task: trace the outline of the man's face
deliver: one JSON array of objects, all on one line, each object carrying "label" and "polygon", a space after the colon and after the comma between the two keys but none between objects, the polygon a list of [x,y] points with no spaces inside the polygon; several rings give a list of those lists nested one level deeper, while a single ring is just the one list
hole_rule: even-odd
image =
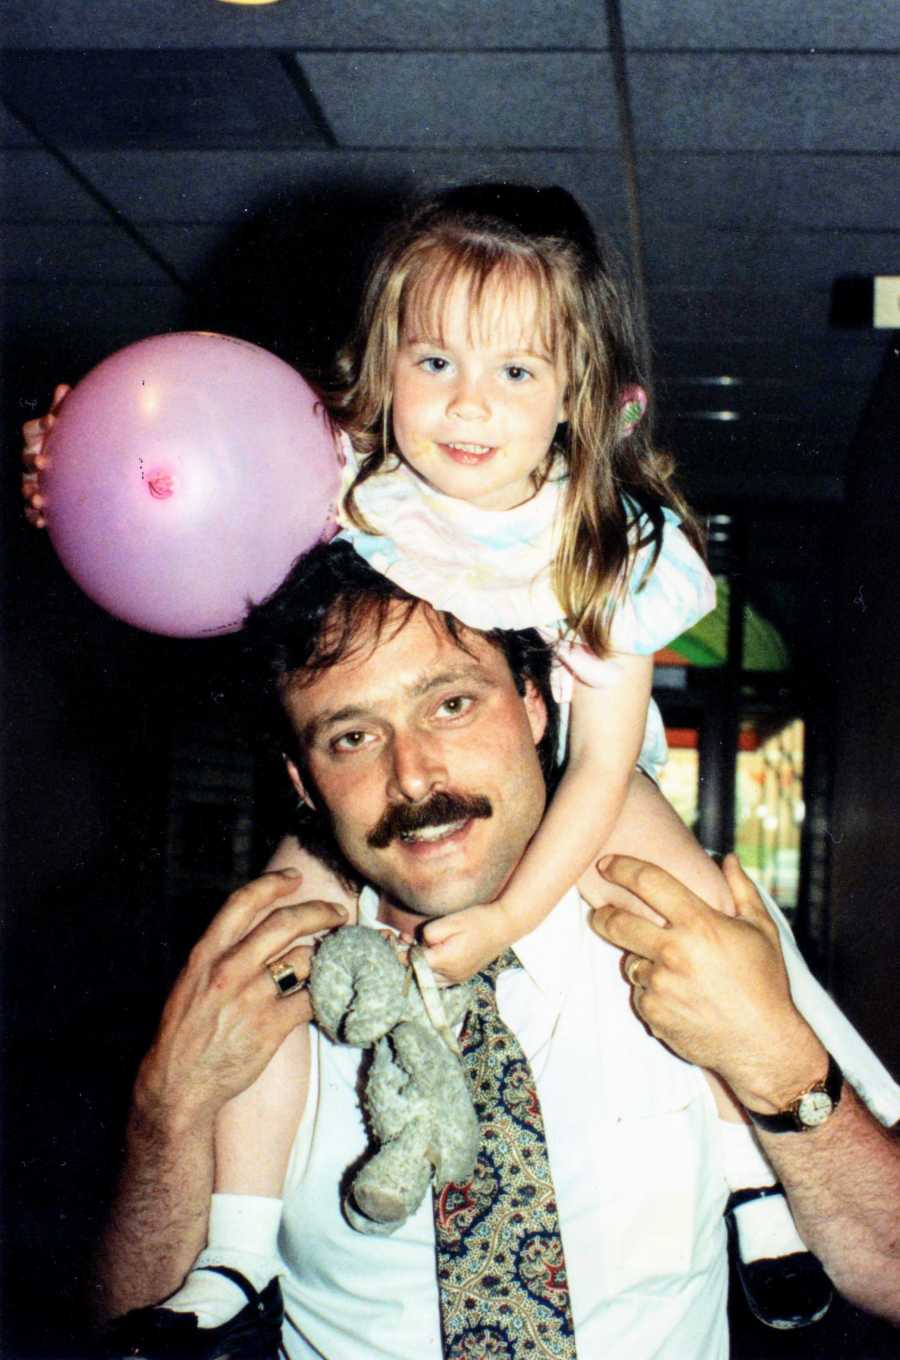
[{"label": "man's face", "polygon": [[536,749],[547,721],[542,700],[531,687],[520,697],[503,654],[474,632],[463,633],[468,652],[463,650],[421,606],[397,632],[390,618],[379,644],[322,673],[308,687],[289,690],[284,703],[304,753],[314,800],[328,810],[341,851],[360,874],[404,908],[424,917],[440,916],[474,903],[493,901],[518,861],[544,813],[545,789]]}]

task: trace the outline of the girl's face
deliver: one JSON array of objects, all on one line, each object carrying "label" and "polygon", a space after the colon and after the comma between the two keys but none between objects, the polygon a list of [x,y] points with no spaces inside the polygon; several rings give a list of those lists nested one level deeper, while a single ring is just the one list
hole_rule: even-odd
[{"label": "girl's face", "polygon": [[541,337],[535,284],[525,283],[517,287],[488,282],[475,312],[470,304],[468,280],[457,277],[443,299],[440,327],[417,316],[414,306],[402,333],[392,370],[392,428],[397,446],[408,465],[438,491],[486,509],[507,510],[527,500],[533,493],[531,475],[545,463],[558,424],[565,419],[566,375],[558,358],[549,353]]}]

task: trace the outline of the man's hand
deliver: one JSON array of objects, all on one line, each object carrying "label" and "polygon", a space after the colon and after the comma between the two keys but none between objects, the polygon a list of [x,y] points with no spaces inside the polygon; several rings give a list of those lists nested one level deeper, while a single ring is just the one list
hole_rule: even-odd
[{"label": "man's hand", "polygon": [[654,1035],[685,1059],[721,1075],[746,1107],[768,1114],[784,1108],[801,1091],[825,1073],[828,1055],[792,1002],[776,927],[735,856],[728,856],[723,867],[738,912],[734,918],[717,912],[663,870],[638,860],[617,856],[597,867],[604,877],[635,894],[662,916],[667,924],[658,925],[613,905],[595,908],[590,923],[597,934],[626,952],[622,970],[632,987],[635,1010]]},{"label": "man's hand", "polygon": [[346,923],[346,909],[321,901],[279,906],[278,899],[297,889],[300,875],[291,870],[268,873],[232,894],[191,954],[165,1006],[157,1036],[141,1067],[135,1089],[135,1113],[152,1124],[171,1128],[212,1121],[225,1103],[254,1082],[290,1031],[312,1018],[307,990],[280,996],[267,967],[275,960],[290,964],[300,980],[308,978],[312,949],[308,938]]},{"label": "man's hand", "polygon": [[256,1080],[290,1031],[310,1020],[312,1011],[306,990],[280,996],[267,967],[276,960],[289,963],[300,980],[309,976],[312,936],[345,924],[347,909],[321,901],[287,903],[283,899],[297,894],[304,877],[295,869],[287,868],[266,874],[232,894],[192,952],[167,1001],[157,1034],[139,1070],[130,1111],[125,1163],[97,1258],[98,1315],[108,1318],[166,1297],[181,1284],[206,1238],[215,1165],[214,1136],[223,1107]]}]

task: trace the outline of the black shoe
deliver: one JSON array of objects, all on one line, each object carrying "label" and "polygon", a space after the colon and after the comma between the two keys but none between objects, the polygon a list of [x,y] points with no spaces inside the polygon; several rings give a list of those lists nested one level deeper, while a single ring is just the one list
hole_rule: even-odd
[{"label": "black shoe", "polygon": [[738,1232],[734,1211],[749,1200],[783,1194],[782,1186],[776,1185],[740,1190],[730,1196],[725,1209],[726,1221],[733,1245],[735,1266],[748,1306],[755,1317],[766,1326],[782,1330],[798,1329],[815,1323],[825,1315],[833,1299],[833,1287],[818,1259],[811,1252],[795,1252],[784,1256],[746,1261],[741,1258]]},{"label": "black shoe", "polygon": [[281,1352],[281,1329],[283,1318],[283,1303],[278,1279],[273,1279],[260,1294],[237,1270],[222,1266],[203,1267],[221,1274],[240,1287],[249,1301],[235,1317],[217,1327],[200,1328],[195,1314],[175,1312],[162,1306],[134,1310],[113,1322],[103,1338],[102,1354],[105,1360],[125,1360],[129,1357],[138,1357],[142,1360],[277,1360]]}]

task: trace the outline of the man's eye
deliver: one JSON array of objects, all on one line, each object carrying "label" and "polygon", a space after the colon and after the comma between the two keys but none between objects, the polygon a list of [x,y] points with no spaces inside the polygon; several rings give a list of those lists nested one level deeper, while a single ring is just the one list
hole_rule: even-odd
[{"label": "man's eye", "polygon": [[455,717],[460,716],[468,711],[474,702],[471,696],[453,696],[441,702],[438,710],[441,715],[451,717]]},{"label": "man's eye", "polygon": [[333,750],[341,752],[354,751],[359,749],[365,745],[371,735],[362,731],[352,731],[344,733],[333,739],[331,745]]}]

